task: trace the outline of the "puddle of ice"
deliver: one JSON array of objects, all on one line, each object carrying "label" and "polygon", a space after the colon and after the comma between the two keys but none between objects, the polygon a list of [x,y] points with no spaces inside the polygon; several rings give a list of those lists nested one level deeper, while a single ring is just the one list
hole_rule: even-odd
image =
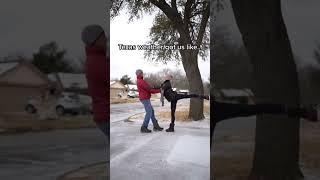
[{"label": "puddle of ice", "polygon": [[190,163],[198,165],[204,167],[209,167],[210,161],[210,137],[196,136],[185,135],[180,137],[179,138],[176,144],[169,154],[168,158],[167,159],[168,163]]}]

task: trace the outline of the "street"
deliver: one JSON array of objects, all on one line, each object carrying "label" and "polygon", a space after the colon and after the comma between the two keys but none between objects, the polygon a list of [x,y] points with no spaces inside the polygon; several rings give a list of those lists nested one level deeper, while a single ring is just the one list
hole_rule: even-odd
[{"label": "street", "polygon": [[[106,160],[106,143],[104,135],[97,129],[61,130],[30,133],[3,135],[0,136],[0,179],[21,180],[22,176],[24,180],[55,180],[60,176],[67,172],[71,171],[80,167],[104,161]],[[137,104],[122,104],[111,106],[111,121],[117,121],[122,120],[135,113],[142,112],[141,109],[140,104],[136,103]]]},{"label": "street", "polygon": [[[209,179],[209,163],[210,159],[209,142],[209,128],[201,128],[185,127],[177,122],[176,132],[172,133],[168,133],[164,131],[160,132],[153,132],[149,134],[140,134],[141,120],[134,122],[120,121],[133,114],[144,112],[143,106],[138,103],[132,104],[128,107],[123,105],[117,105],[117,119],[112,113],[111,136],[111,147],[110,151],[111,161],[111,175],[110,173],[111,180],[138,180],[142,179],[167,180],[190,180]],[[155,111],[165,108],[169,110],[169,103],[166,103],[165,107],[160,107],[158,102],[153,102]],[[160,125],[166,128],[170,122],[160,122]],[[186,100],[178,103],[185,103],[190,101]],[[152,123],[150,122],[150,129],[152,129]],[[120,108],[124,111],[119,113]]]},{"label": "street", "polygon": [[0,136],[0,179],[21,180],[56,180],[57,177],[67,172],[77,168],[106,160],[106,144],[105,138],[101,132],[96,129],[82,129],[78,130],[63,130],[35,133],[29,133],[14,135],[10,135]]},{"label": "street", "polygon": [[[141,179],[141,175],[146,179],[198,179],[209,179],[209,128],[195,128],[178,125],[175,133],[158,132],[149,134],[142,134],[139,132],[140,126],[140,122],[125,122],[124,120],[133,115],[145,112],[141,103],[133,103],[131,104],[119,104],[111,105],[111,172],[111,178],[115,180],[136,179]],[[106,160],[106,143],[105,138],[101,132],[96,128],[91,129],[65,130],[59,130],[44,132],[32,132],[20,134],[0,135],[0,179],[20,180],[22,178],[26,180],[56,180],[59,176],[76,169],[97,163],[102,162]],[[155,109],[162,108],[169,110],[169,102],[164,107],[160,107],[160,102],[152,102]],[[160,122],[162,126],[167,127],[169,124]],[[189,101],[181,101],[184,103]]]}]

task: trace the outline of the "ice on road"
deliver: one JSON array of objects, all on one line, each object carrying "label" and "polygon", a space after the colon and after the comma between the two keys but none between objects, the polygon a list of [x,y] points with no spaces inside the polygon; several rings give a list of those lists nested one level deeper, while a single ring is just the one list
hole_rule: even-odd
[{"label": "ice on road", "polygon": [[[210,133],[210,121],[209,117],[203,121],[185,123],[177,121],[174,133],[168,133],[163,130],[162,132],[153,132],[149,134],[144,134],[140,133],[140,129],[143,119],[143,115],[139,118],[132,121],[124,121],[130,116],[141,113],[144,113],[144,109],[141,103],[134,103],[130,104],[119,104],[111,105],[110,154],[110,180],[117,180],[167,180],[208,180],[210,176],[209,169],[210,151],[209,153]],[[166,103],[164,107],[160,107],[160,102],[156,101],[152,103],[156,112],[162,110],[170,110],[170,103]],[[159,121],[160,126],[167,128],[170,122]],[[181,100],[178,106],[188,105],[189,100]],[[152,129],[152,124],[150,120],[150,129]]]},{"label": "ice on road", "polygon": [[[203,128],[177,127],[175,133],[168,133],[164,131],[160,132],[153,132],[149,134],[142,134],[139,132],[140,128],[140,123],[132,122],[124,122],[120,122],[111,124],[111,147],[110,151],[111,155],[111,172],[110,176],[111,180],[139,180],[143,179],[162,180],[197,180],[201,179],[205,180],[210,178],[209,167],[210,154],[209,149],[209,128]],[[161,124],[161,126],[168,126],[168,124]]]},{"label": "ice on road", "polygon": [[182,163],[186,162],[193,163],[200,166],[207,167],[210,162],[209,160],[210,158],[210,143],[209,145],[210,140],[209,136],[207,137],[185,135],[179,137],[177,143],[174,147],[169,156],[167,160],[168,162],[173,164],[177,162],[181,162]]}]

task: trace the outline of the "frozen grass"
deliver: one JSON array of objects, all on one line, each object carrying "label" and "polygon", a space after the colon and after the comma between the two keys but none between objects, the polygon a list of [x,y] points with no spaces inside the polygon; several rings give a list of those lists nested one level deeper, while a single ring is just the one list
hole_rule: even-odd
[{"label": "frozen grass", "polygon": [[58,180],[103,180],[108,179],[109,175],[107,173],[107,168],[106,163],[102,164],[87,167],[83,167],[76,170],[72,172],[70,172],[57,179]]},{"label": "frozen grass", "polygon": [[247,176],[250,172],[251,163],[252,159],[250,156],[243,154],[244,155],[240,155],[231,157],[222,157],[224,156],[211,158],[211,174],[214,174],[215,179],[232,180],[247,180]]},{"label": "frozen grass", "polygon": [[36,116],[27,114],[9,114],[5,115],[2,115],[0,119],[0,129],[5,129],[4,133],[15,133],[33,131],[45,131],[59,129],[71,129],[88,128],[92,128],[96,127],[96,126],[91,116],[66,116],[59,119],[53,120],[38,120]]},{"label": "frozen grass", "polygon": [[[140,102],[139,98],[110,98],[110,103],[113,104],[122,104],[131,103],[135,103]],[[160,102],[160,100],[161,99],[152,97],[151,100],[151,101],[156,102]]]},{"label": "frozen grass", "polygon": [[135,103],[139,101],[139,99],[137,98],[124,98],[126,99],[120,98],[111,98],[110,101],[111,104],[120,104],[131,103]]},{"label": "frozen grass", "polygon": [[[192,120],[188,118],[189,112],[189,107],[185,105],[181,105],[179,106],[178,106],[175,114],[176,120],[176,121],[181,122],[188,122]],[[155,117],[161,121],[168,121],[168,123],[171,119],[171,112],[169,108],[164,108],[166,109],[159,109],[155,110]],[[143,119],[144,115],[144,113],[140,113],[142,114],[140,114],[135,115],[129,118],[132,120],[134,120]],[[209,103],[205,103],[204,106],[204,114],[210,114],[210,107]]]},{"label": "frozen grass", "polygon": [[[211,173],[215,175],[215,179],[224,180],[246,180],[250,172],[252,166],[253,156],[253,152],[252,147],[248,146],[253,143],[252,140],[254,138],[247,136],[247,140],[244,136],[241,139],[237,138],[227,137],[227,136],[216,141],[215,144],[218,145],[216,148],[221,148],[224,146],[229,146],[237,144],[233,150],[234,152],[223,153],[219,153],[216,155],[212,152],[211,159]],[[300,157],[300,161],[302,169],[307,180],[320,179],[320,123],[310,123],[302,120],[301,134]],[[221,149],[218,151],[223,152]],[[238,143],[240,145],[237,147]]]}]

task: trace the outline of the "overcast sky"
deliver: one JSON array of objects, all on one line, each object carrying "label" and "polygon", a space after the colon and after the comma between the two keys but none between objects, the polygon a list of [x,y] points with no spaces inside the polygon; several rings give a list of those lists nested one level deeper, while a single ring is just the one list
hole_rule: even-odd
[{"label": "overcast sky", "polygon": [[37,51],[39,47],[43,44],[53,40],[58,42],[58,45],[63,48],[67,49],[69,57],[77,58],[83,56],[83,46],[80,37],[82,28],[88,24],[99,24],[107,28],[107,19],[106,8],[108,0],[96,0],[92,1],[82,0],[30,0],[25,1],[17,0],[0,0],[0,41],[0,58],[17,53],[26,55],[30,57],[33,52]]},{"label": "overcast sky", "polygon": [[[297,0],[282,0],[282,6],[283,14],[288,31],[289,36],[294,53],[298,56],[301,62],[297,62],[306,65],[317,65],[315,60],[313,58],[313,52],[316,47],[316,41],[320,42],[320,25],[319,21],[320,17],[320,0],[309,0],[305,1]],[[232,33],[232,39],[237,42],[241,41],[241,37],[238,29],[236,25],[232,10],[231,8],[230,1],[226,1],[226,8],[222,11],[221,11],[217,17],[217,25],[223,25],[227,26]]]},{"label": "overcast sky", "polygon": [[[106,10],[108,0],[102,0],[89,1],[81,0],[70,0],[66,1],[58,0],[30,0],[26,1],[14,0],[0,0],[0,58],[17,53],[25,55],[30,57],[41,45],[50,41],[55,40],[63,48],[67,49],[69,56],[75,58],[83,57],[83,46],[80,39],[81,29],[88,24],[99,24],[108,29],[108,16]],[[135,69],[141,68],[148,72],[154,72],[166,67],[173,68],[182,69],[181,65],[170,64],[168,65],[149,63],[143,59],[143,51],[121,51],[117,48],[119,43],[128,44],[144,44],[148,39],[148,34],[153,20],[153,16],[146,16],[142,19],[128,24],[128,17],[123,13],[111,22],[111,77],[119,79],[122,75],[127,74],[133,77]],[[306,64],[315,64],[312,53],[315,48],[316,41],[320,41],[320,0],[314,0],[303,1],[299,0],[282,0],[283,4],[283,12],[294,52]],[[227,1],[227,8],[219,14],[217,24],[224,24],[230,27],[234,40],[240,41],[240,35],[235,24],[229,1]],[[210,61],[202,62],[200,59],[200,69],[204,80],[208,79],[210,68]]]},{"label": "overcast sky", "polygon": [[[120,79],[124,75],[129,75],[133,79],[135,79],[135,69],[141,69],[147,72],[156,72],[161,70],[167,68],[174,70],[181,70],[184,72],[182,64],[178,65],[175,63],[169,63],[167,64],[150,62],[144,59],[144,51],[138,50],[129,51],[127,50],[120,50],[117,44],[136,45],[141,45],[145,44],[149,39],[150,41],[149,34],[150,30],[154,17],[149,15],[145,16],[141,19],[128,23],[129,16],[123,11],[120,15],[111,21],[110,31],[111,41],[110,39],[111,65],[111,77],[112,79],[116,78]],[[210,72],[210,61],[208,56],[206,61],[199,60],[199,67],[203,80],[208,81]]]}]

